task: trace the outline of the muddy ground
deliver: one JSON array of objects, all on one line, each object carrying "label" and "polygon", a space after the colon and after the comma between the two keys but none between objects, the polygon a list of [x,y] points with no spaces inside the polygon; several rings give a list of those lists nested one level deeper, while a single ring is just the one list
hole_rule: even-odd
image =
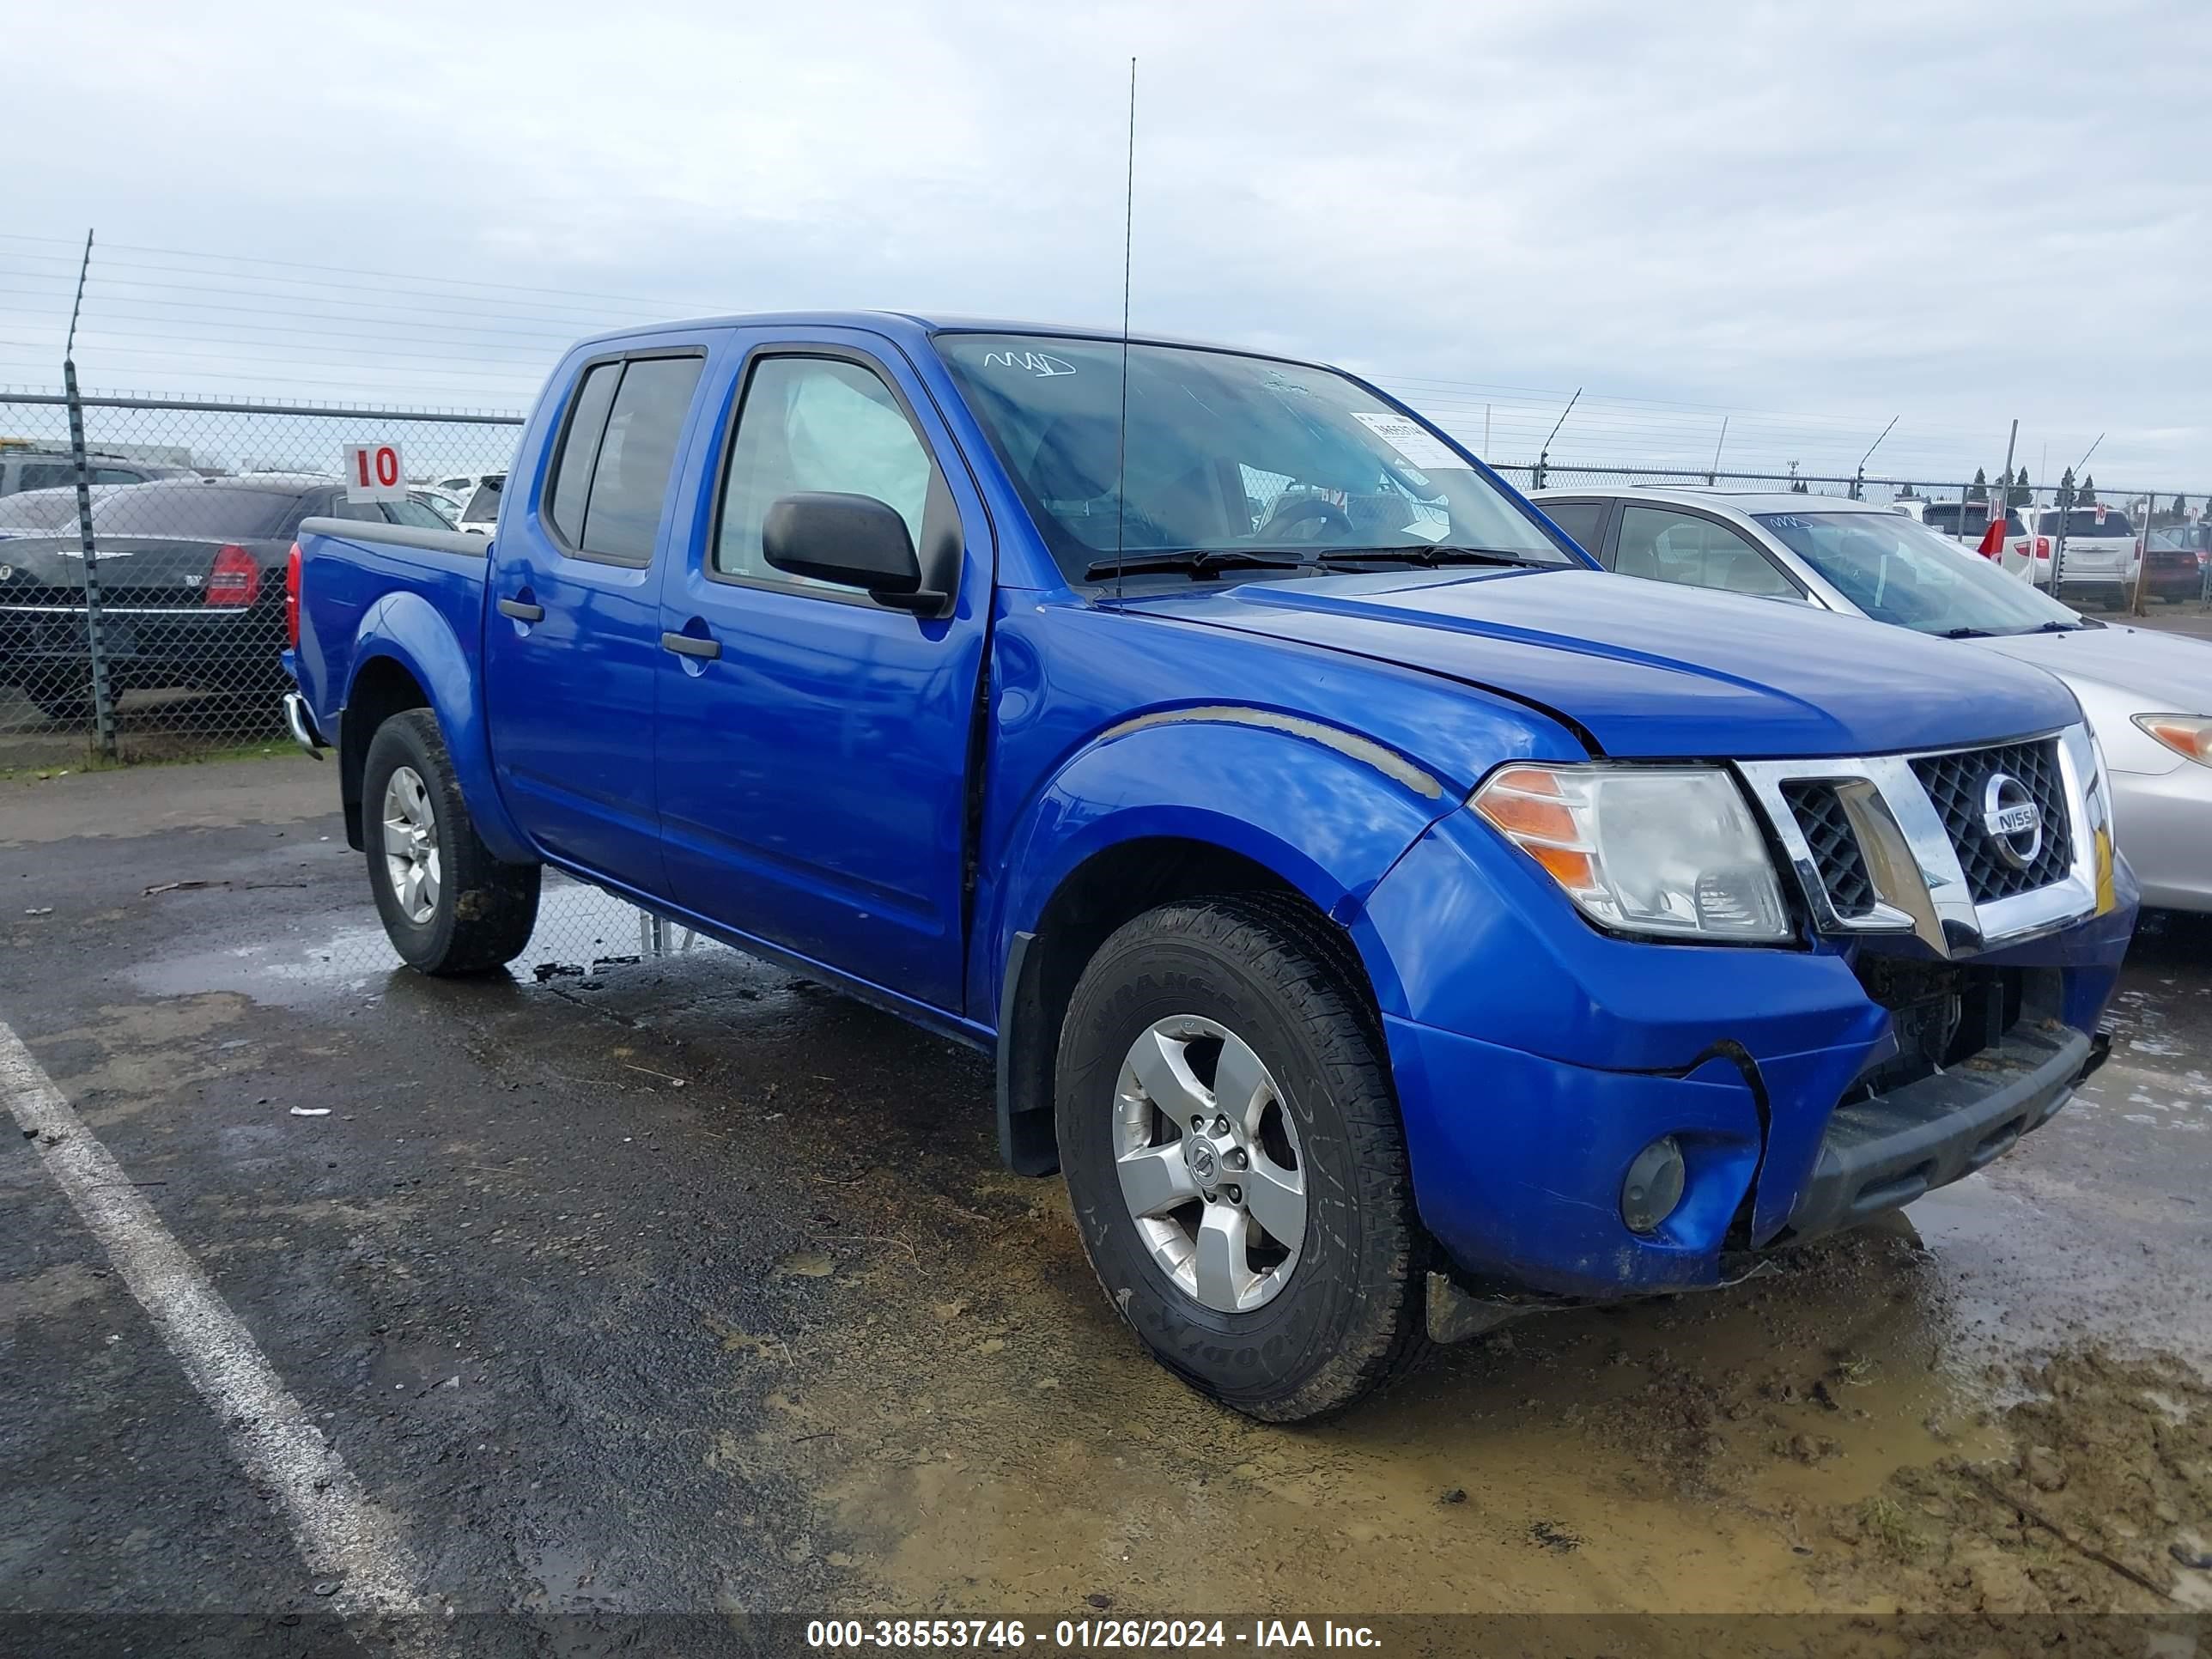
[{"label": "muddy ground", "polygon": [[[1897,1224],[1808,1249],[1726,1293],[1524,1321],[1333,1424],[1292,1431],[1251,1424],[1199,1401],[1146,1359],[1097,1291],[1054,1182],[1017,1179],[995,1164],[986,1062],[799,980],[711,946],[638,962],[635,914],[563,886],[512,980],[434,984],[392,969],[319,772],[294,760],[0,786],[0,1018],[21,1036],[429,1565],[434,1596],[461,1613],[2173,1613],[2211,1604],[2212,1460],[2212,932],[2156,923],[2130,958],[2113,1061],[2056,1121],[1990,1171],[1923,1201]],[[313,1612],[316,1588],[272,1508],[240,1475],[214,1421],[34,1154],[11,1135],[0,1157],[0,1610]]]}]

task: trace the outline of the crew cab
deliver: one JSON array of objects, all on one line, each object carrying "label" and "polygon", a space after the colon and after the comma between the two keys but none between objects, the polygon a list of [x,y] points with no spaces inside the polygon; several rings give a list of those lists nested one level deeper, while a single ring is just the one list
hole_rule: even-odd
[{"label": "crew cab", "polygon": [[2090,1066],[2136,901],[2111,843],[2108,780],[2074,697],[2048,674],[1995,657],[1962,684],[1955,651],[1901,630],[1722,593],[1670,593],[1610,574],[1454,441],[1370,384],[1317,364],[1165,341],[867,313],[727,318],[608,335],[567,355],[526,423],[492,538],[311,520],[295,559],[294,731],[335,756],[346,826],[395,949],[431,975],[495,971],[524,948],[547,866],[996,1055],[999,1146],[1015,1170],[1065,1175],[1080,1237],[1115,1306],[1161,1361],[1218,1400],[1276,1421],[1339,1409],[1443,1340],[1537,1309],[1723,1284],[1775,1247],[1853,1224],[1989,1162],[2057,1112]]}]

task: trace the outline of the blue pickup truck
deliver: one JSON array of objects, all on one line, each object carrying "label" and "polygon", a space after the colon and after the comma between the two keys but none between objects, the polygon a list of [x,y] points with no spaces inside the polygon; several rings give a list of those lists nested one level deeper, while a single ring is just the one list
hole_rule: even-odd
[{"label": "blue pickup truck", "polygon": [[334,753],[347,827],[399,955],[432,975],[495,970],[524,948],[547,865],[996,1055],[999,1141],[1015,1170],[1065,1176],[1081,1238],[1114,1306],[1165,1364],[1233,1407],[1279,1421],[1340,1409],[1442,1340],[1530,1310],[1727,1283],[1767,1250],[1850,1225],[1984,1165],[2051,1117],[2104,1054],[2097,1030],[2131,930],[2136,895],[2112,848],[2106,769],[2070,694],[2041,672],[1998,659],[1961,683],[1954,651],[1899,629],[1613,576],[1450,438],[1370,384],[1323,366],[1184,343],[888,313],[732,317],[605,336],[569,352],[526,423],[493,539],[329,520],[304,526],[291,572],[295,735]]}]

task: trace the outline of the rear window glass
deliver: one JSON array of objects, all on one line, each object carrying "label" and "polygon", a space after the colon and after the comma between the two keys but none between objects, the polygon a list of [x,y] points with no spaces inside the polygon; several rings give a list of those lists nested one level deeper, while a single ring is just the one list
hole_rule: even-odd
[{"label": "rear window glass", "polygon": [[[622,375],[622,362],[600,363],[587,370],[580,385],[551,478],[545,493],[543,512],[560,538],[574,544],[579,537],[605,421]],[[473,501],[467,517],[480,518]]]},{"label": "rear window glass", "polygon": [[1540,509],[1586,551],[1594,554],[1597,551],[1598,532],[1604,516],[1604,503],[1591,501],[1536,502]]},{"label": "rear window glass", "polygon": [[173,485],[150,484],[123,489],[95,504],[93,515],[95,530],[105,533],[209,539],[252,539],[275,536],[282,531],[302,499],[297,490],[278,492],[189,483]]},{"label": "rear window glass", "polygon": [[[73,488],[50,489],[0,498],[0,527],[35,530],[76,526],[77,519],[76,494]],[[96,487],[93,497],[96,501],[107,492]]]},{"label": "rear window glass", "polygon": [[[1960,504],[1954,501],[1947,503],[1930,503],[1923,509],[1923,523],[1945,534],[1978,539],[1989,529],[1990,506],[1978,502],[1966,502],[1962,526]],[[2017,513],[2008,510],[2005,515],[2005,526],[2009,532],[2019,533],[2024,530]]]},{"label": "rear window glass", "polygon": [[74,464],[26,463],[20,467],[17,476],[17,488],[21,490],[41,489],[74,482],[75,476]]},{"label": "rear window glass", "polygon": [[[2070,539],[2107,538],[2131,538],[2136,532],[2125,514],[2117,509],[2107,509],[2100,521],[2094,508],[2073,508],[2065,514],[2064,534]],[[2053,509],[2041,513],[2039,534],[2058,535],[2061,514]]]},{"label": "rear window glass", "polygon": [[625,563],[643,565],[650,561],[678,444],[704,361],[699,356],[634,360],[627,364],[609,412],[592,477],[578,547],[585,554]]},{"label": "rear window glass", "polygon": [[459,514],[462,519],[470,521],[495,520],[499,514],[503,479],[488,479],[478,485]]}]

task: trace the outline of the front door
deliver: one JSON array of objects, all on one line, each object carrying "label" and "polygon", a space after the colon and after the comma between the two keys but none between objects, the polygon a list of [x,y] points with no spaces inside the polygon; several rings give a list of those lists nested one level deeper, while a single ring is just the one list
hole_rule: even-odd
[{"label": "front door", "polygon": [[[824,330],[818,338],[756,343],[737,370],[715,470],[714,497],[685,560],[672,562],[664,587],[658,741],[664,855],[675,901],[717,923],[941,1011],[963,1012],[968,771],[991,594],[992,544],[979,497],[913,369],[890,343],[860,331]],[[799,490],[864,494],[888,502],[906,521],[918,549],[959,538],[961,582],[953,616],[933,620],[878,605],[860,592],[783,574],[762,556],[762,522],[775,499]]]},{"label": "front door", "polygon": [[703,341],[633,347],[585,362],[574,372],[537,499],[507,501],[493,544],[483,659],[487,710],[501,784],[515,820],[545,854],[653,896],[665,894],[650,735],[662,665],[659,598],[674,473],[707,356]]}]

